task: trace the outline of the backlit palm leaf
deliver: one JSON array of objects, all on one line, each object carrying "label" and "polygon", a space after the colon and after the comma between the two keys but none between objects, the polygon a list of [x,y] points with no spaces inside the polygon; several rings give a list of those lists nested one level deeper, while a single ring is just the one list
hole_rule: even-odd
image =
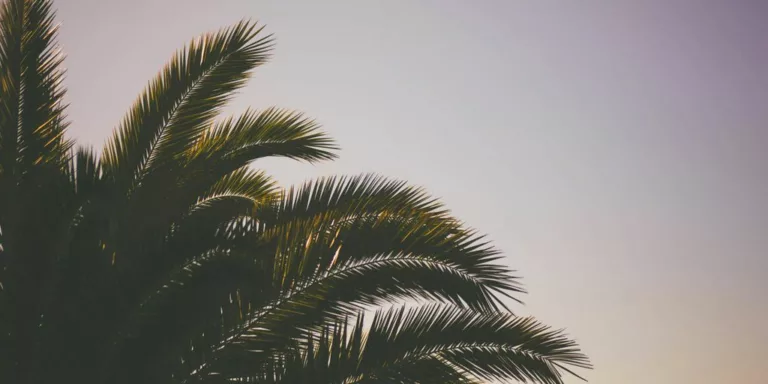
[{"label": "backlit palm leaf", "polygon": [[153,164],[159,167],[172,163],[202,132],[216,116],[220,109],[247,80],[251,70],[267,60],[273,44],[270,36],[260,37],[261,28],[250,22],[242,22],[214,34],[207,34],[191,42],[187,48],[178,52],[159,75],[150,83],[121,124],[104,150],[104,163],[106,172],[121,186],[129,189],[136,188],[151,169]]},{"label": "backlit palm leaf", "polygon": [[570,372],[567,367],[591,368],[589,362],[574,343],[560,331],[554,330],[530,318],[516,317],[507,313],[482,313],[444,305],[429,305],[413,308],[397,308],[376,313],[370,326],[365,326],[360,316],[350,330],[344,322],[328,326],[310,336],[285,355],[276,355],[268,364],[278,365],[272,378],[260,377],[265,382],[293,383],[314,382],[337,383],[472,383],[487,380],[502,382],[532,382],[562,384],[562,374]]}]

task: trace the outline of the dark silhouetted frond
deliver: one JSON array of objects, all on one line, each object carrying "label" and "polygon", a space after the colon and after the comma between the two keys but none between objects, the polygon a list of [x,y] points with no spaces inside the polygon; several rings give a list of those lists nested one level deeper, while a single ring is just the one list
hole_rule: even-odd
[{"label": "dark silhouetted frond", "polygon": [[299,113],[273,108],[261,112],[247,111],[236,119],[231,118],[215,125],[201,136],[197,143],[189,150],[188,157],[192,159],[201,158],[211,161],[225,161],[240,166],[259,158],[278,156],[307,161],[331,160],[335,158],[333,151],[338,150],[333,140],[319,130],[319,125]]},{"label": "dark silhouetted frond", "polygon": [[[267,210],[257,210],[255,226],[260,238],[270,249],[272,264],[268,266],[272,290],[260,289],[262,303],[255,308],[249,321],[218,347],[227,357],[252,355],[251,350],[271,351],[316,330],[318,326],[353,314],[366,307],[386,304],[394,300],[410,299],[447,302],[457,306],[482,311],[494,311],[504,307],[498,298],[523,291],[509,269],[499,264],[497,251],[485,243],[471,231],[465,230],[428,196],[403,184],[371,176],[340,183],[319,181],[314,188],[304,187],[309,193],[285,194],[282,201]],[[217,369],[218,360],[211,364],[208,369]]]},{"label": "dark silhouetted frond", "polygon": [[412,308],[405,307],[377,312],[370,326],[365,326],[361,315],[350,330],[345,322],[329,325],[310,335],[302,342],[274,360],[280,363],[272,382],[283,383],[321,382],[326,383],[477,383],[486,381],[499,382],[527,382],[549,384],[562,384],[564,374],[576,375],[572,369],[588,369],[592,366],[575,344],[560,331],[554,330],[529,317],[516,317],[507,313],[484,313],[443,305],[428,305]]},{"label": "dark silhouetted frond", "polygon": [[63,57],[56,42],[58,27],[55,23],[52,2],[47,0],[11,0],[3,3],[0,9],[0,102],[0,152],[2,156],[0,163],[0,173],[15,174],[17,178],[30,171],[31,167],[49,163],[57,167],[65,165],[71,143],[63,138],[66,125],[64,111],[66,106],[63,100],[65,91],[61,84],[64,73],[62,66]]},{"label": "dark silhouetted frond", "polygon": [[163,166],[176,160],[199,136],[216,116],[220,109],[247,80],[251,70],[267,60],[273,44],[270,36],[260,37],[261,28],[250,22],[242,22],[234,26],[215,33],[207,34],[191,42],[185,49],[178,52],[159,75],[149,85],[120,125],[104,150],[104,166],[109,175],[114,178],[117,184],[127,188],[135,188],[151,169],[147,168],[152,164]]}]

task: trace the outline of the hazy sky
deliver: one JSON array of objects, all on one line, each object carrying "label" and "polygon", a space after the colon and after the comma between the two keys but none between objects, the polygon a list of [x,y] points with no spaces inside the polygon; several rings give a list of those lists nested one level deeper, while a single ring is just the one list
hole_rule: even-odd
[{"label": "hazy sky", "polygon": [[593,360],[597,369],[587,375],[596,384],[766,384],[768,375],[768,198],[768,2],[727,0],[527,1],[466,1],[58,0],[61,41],[66,51],[72,136],[99,147],[138,94],[174,51],[196,35],[249,17],[263,21],[279,40],[274,61],[258,71],[249,87],[235,100],[230,111],[274,105],[299,109],[318,119],[343,147],[339,161],[313,166],[274,161],[260,163],[286,185],[320,175],[377,172],[411,181],[442,197],[456,215],[489,236],[508,256],[508,262],[522,273],[530,293],[521,312],[534,314],[552,325],[567,328]]}]

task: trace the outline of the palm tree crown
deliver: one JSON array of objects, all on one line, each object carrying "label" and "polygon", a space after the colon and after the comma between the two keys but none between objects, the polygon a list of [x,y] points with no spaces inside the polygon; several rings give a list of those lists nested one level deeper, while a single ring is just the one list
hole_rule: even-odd
[{"label": "palm tree crown", "polygon": [[484,380],[562,383],[562,374],[590,365],[573,340],[533,319],[513,316],[502,301],[524,291],[493,247],[452,217],[439,202],[406,183],[373,175],[321,179],[283,190],[266,174],[251,167],[253,161],[274,155],[310,162],[334,159],[337,147],[315,122],[299,113],[282,109],[248,110],[236,117],[218,119],[220,110],[247,81],[253,69],[269,60],[273,40],[256,23],[245,21],[194,40],[176,54],[138,98],[99,154],[66,139],[65,92],[52,3],[48,0],[6,0],[0,12],[0,383],[213,383],[236,382],[281,383],[476,383]]}]

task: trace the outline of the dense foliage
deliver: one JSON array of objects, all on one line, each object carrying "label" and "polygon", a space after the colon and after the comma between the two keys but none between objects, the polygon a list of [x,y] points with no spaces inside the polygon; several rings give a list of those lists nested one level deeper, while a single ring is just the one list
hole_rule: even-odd
[{"label": "dense foliage", "polygon": [[67,125],[62,63],[50,0],[7,0],[0,10],[0,219],[2,246],[0,257],[0,383],[222,383],[231,381],[277,383],[474,383],[486,380],[562,383],[561,375],[571,368],[590,366],[573,341],[533,319],[513,316],[501,301],[523,291],[509,269],[499,262],[497,251],[449,215],[442,205],[417,188],[376,176],[326,178],[288,189],[280,189],[268,175],[251,167],[252,161],[275,155],[310,162],[334,159],[336,147],[311,119],[283,109],[249,110],[234,118],[218,119],[221,108],[245,84],[252,70],[269,60],[273,40],[250,21],[196,39],[176,53],[136,101],[100,152],[79,148],[64,137]]}]

